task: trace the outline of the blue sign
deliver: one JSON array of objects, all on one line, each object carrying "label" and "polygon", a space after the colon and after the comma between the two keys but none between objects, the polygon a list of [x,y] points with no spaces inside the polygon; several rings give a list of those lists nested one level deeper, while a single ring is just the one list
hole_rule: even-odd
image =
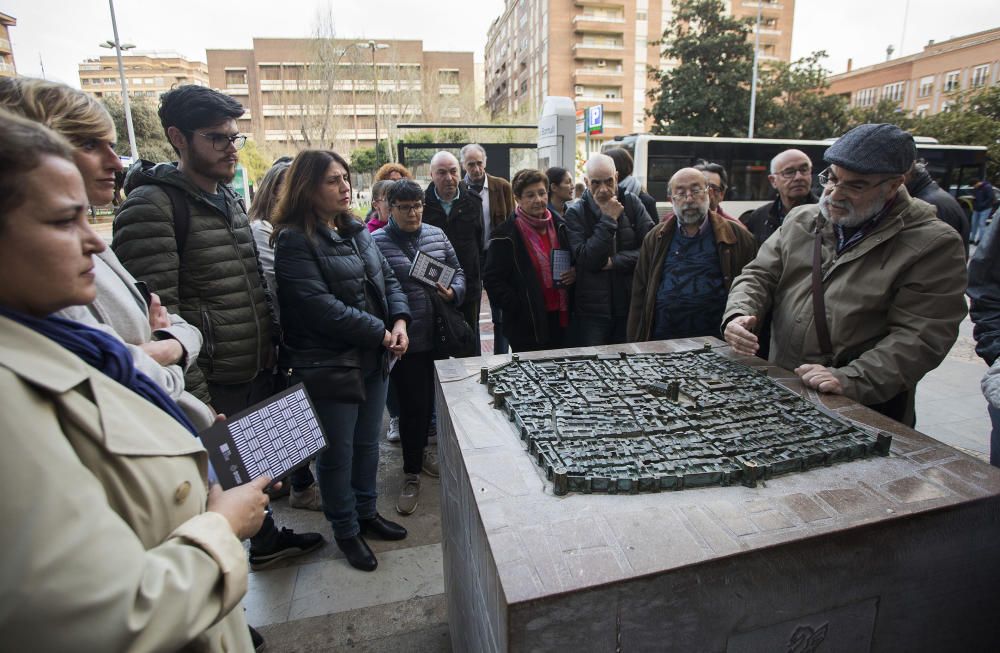
[{"label": "blue sign", "polygon": [[592,135],[597,134],[603,134],[603,105],[596,105],[587,109],[587,133]]}]

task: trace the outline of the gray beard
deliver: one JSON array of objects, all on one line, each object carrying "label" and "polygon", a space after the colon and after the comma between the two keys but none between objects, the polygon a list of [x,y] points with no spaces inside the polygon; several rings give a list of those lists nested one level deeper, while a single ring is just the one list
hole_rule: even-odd
[{"label": "gray beard", "polygon": [[695,208],[691,209],[682,209],[677,215],[679,223],[685,226],[700,225],[707,217],[707,211],[703,214],[699,208]]},{"label": "gray beard", "polygon": [[[859,207],[854,207],[852,204],[848,213],[839,217],[832,217],[830,211],[830,206],[832,202],[829,195],[823,195],[820,199],[819,206],[820,212],[825,218],[835,224],[848,228],[855,228],[874,216],[885,203],[887,199],[886,197],[879,198],[866,205]],[[842,204],[841,207],[846,206]]]}]

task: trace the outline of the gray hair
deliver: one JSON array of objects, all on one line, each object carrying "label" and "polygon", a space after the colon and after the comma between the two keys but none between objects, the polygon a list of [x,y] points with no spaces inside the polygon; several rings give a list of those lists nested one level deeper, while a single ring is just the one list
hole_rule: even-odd
[{"label": "gray hair", "polygon": [[614,173],[616,172],[615,161],[609,156],[602,153],[593,153],[588,159],[585,164],[584,169],[588,179],[593,177],[593,169],[599,166],[606,166]]},{"label": "gray hair", "polygon": [[483,158],[485,164],[486,157],[486,153],[483,147],[476,143],[471,143],[462,147],[460,151],[460,159],[463,163],[465,161],[467,154],[473,151],[477,151],[481,154]]}]

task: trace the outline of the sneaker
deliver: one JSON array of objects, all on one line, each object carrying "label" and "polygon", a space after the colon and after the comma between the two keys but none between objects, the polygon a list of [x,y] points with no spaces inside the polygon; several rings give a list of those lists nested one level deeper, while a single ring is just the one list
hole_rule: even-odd
[{"label": "sneaker", "polygon": [[406,474],[404,478],[404,482],[396,503],[396,511],[403,515],[411,515],[416,509],[418,504],[420,488],[420,478],[418,474]]},{"label": "sneaker", "polygon": [[399,421],[399,417],[390,417],[386,438],[389,443],[398,443],[400,440]]},{"label": "sneaker", "polygon": [[293,488],[290,493],[289,506],[293,508],[317,511],[322,511],[322,500],[318,487],[315,483],[301,491],[297,491]]},{"label": "sneaker", "polygon": [[255,653],[259,653],[265,650],[265,641],[262,635],[254,628],[251,626],[248,627]]},{"label": "sneaker", "polygon": [[428,447],[424,449],[422,464],[422,469],[423,473],[434,478],[439,478],[439,466],[437,453],[435,448]]},{"label": "sneaker", "polygon": [[286,528],[281,528],[274,538],[274,545],[266,550],[262,549],[256,549],[251,545],[249,558],[251,569],[256,570],[265,568],[285,558],[299,556],[319,548],[324,542],[323,536],[318,533],[306,533],[296,534],[293,530]]}]

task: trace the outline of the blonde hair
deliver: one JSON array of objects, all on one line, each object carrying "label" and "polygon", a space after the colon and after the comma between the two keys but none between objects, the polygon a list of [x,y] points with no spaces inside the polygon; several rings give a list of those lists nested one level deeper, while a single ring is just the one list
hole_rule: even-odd
[{"label": "blonde hair", "polygon": [[44,125],[62,135],[78,148],[93,140],[111,141],[115,139],[115,126],[106,108],[94,97],[63,84],[34,78],[20,77],[0,80],[0,106]]}]

